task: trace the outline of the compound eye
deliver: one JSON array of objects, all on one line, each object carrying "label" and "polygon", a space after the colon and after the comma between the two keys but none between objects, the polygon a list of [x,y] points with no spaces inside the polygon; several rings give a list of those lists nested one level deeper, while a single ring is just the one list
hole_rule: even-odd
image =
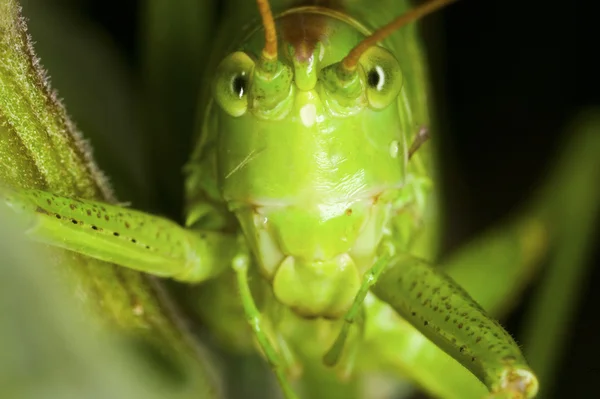
[{"label": "compound eye", "polygon": [[367,99],[370,106],[375,109],[383,109],[395,101],[402,87],[403,81],[402,71],[396,58],[388,51],[380,47],[374,46],[367,50],[361,57],[359,61],[366,75],[366,87]]},{"label": "compound eye", "polygon": [[234,95],[241,99],[245,96],[248,84],[248,79],[244,71],[239,74],[240,75],[234,76],[231,82],[231,88],[230,88]]},{"label": "compound eye", "polygon": [[248,92],[255,63],[245,52],[235,52],[226,57],[219,65],[216,72],[216,78],[213,89],[214,98],[219,105],[225,112],[234,117],[238,117],[244,115],[248,108]]}]

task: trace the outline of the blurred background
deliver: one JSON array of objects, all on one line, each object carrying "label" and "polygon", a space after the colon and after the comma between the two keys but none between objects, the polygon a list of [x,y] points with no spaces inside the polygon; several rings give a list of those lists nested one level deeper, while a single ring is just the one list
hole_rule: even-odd
[{"label": "blurred background", "polygon": [[[424,22],[432,67],[436,106],[444,133],[441,137],[445,194],[448,208],[446,248],[451,250],[499,220],[529,196],[560,150],[570,120],[583,108],[600,104],[600,84],[595,75],[599,66],[594,59],[591,13],[575,2],[563,2],[555,8],[540,2],[504,1],[462,1]],[[159,25],[149,32],[147,21],[159,21],[158,11],[143,0],[23,0],[24,14],[28,19],[36,50],[77,125],[91,141],[99,165],[112,179],[119,198],[138,208],[163,214],[181,221],[182,177],[179,171],[190,150],[184,135],[191,133],[194,122],[196,91],[201,82],[209,26],[190,14],[177,29]],[[600,320],[596,306],[600,301],[600,252],[597,246],[586,277],[578,289],[581,305],[573,310],[565,352],[561,358],[553,397],[584,397],[598,388],[596,378],[600,377]],[[532,291],[528,290],[523,302],[511,315],[506,324],[518,339]],[[147,40],[178,36],[187,37],[178,47],[146,47]],[[166,69],[177,79],[166,82],[158,78]],[[158,61],[164,54],[173,56],[171,62],[162,64]],[[218,14],[219,10],[206,4],[206,13]],[[162,106],[170,107],[167,113],[152,112]]]}]

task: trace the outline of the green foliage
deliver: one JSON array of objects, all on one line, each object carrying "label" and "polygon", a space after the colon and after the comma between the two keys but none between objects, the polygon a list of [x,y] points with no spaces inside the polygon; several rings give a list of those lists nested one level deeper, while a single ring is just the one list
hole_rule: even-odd
[{"label": "green foliage", "polygon": [[[156,378],[157,386],[168,387],[170,397],[179,398],[196,397],[200,391],[206,397],[215,397],[217,391],[204,359],[205,355],[193,340],[179,319],[177,311],[156,281],[141,274],[62,250],[35,246],[35,252],[44,250],[44,254],[27,273],[51,273],[55,278],[46,280],[36,275],[32,283],[24,282],[24,290],[14,291],[21,296],[38,295],[38,305],[44,291],[28,291],[39,281],[45,281],[51,293],[59,290],[69,295],[70,301],[57,305],[49,300],[46,316],[53,320],[54,313],[80,314],[90,326],[115,333],[137,350],[137,356],[151,357],[156,368],[171,378],[164,381]],[[15,188],[39,188],[62,194],[114,202],[114,198],[105,180],[92,160],[89,150],[73,126],[61,104],[52,90],[33,50],[18,4],[12,0],[3,0],[0,4],[0,181]],[[53,343],[58,339],[75,343],[70,337],[81,336],[82,342],[97,342],[81,324],[73,324],[67,337],[62,329],[55,332],[55,341],[42,341],[37,352],[36,337],[24,335],[18,338],[32,343],[30,357],[51,362],[59,353]],[[1,264],[8,277],[1,282],[8,284],[15,270],[23,261],[11,252],[2,253],[7,257]],[[7,329],[0,338],[7,337],[7,341],[1,341],[3,352],[14,349],[10,344],[16,334]],[[77,352],[76,361],[95,359],[75,344],[66,348]],[[53,388],[41,377],[39,384],[31,386],[42,391]],[[11,236],[8,223],[1,223],[2,234]],[[96,372],[110,364],[101,362]],[[125,394],[129,388],[123,386],[123,397],[130,397]],[[81,390],[92,387],[82,384]],[[13,357],[20,357],[19,352],[14,352]],[[21,303],[16,296],[13,303]],[[12,312],[23,312],[15,307]],[[40,314],[39,309],[30,315]],[[22,323],[31,323],[31,318]],[[34,381],[35,373],[29,377]],[[3,294],[13,293],[7,290]]]}]

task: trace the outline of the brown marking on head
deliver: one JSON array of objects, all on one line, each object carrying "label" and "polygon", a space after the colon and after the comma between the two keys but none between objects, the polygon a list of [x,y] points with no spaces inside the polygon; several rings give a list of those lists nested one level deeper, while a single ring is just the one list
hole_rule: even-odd
[{"label": "brown marking on head", "polygon": [[[317,14],[295,13],[285,17],[282,23],[282,33],[284,40],[293,46],[297,60],[302,62],[308,60],[313,54],[316,44],[327,36],[327,17]],[[295,7],[308,6],[318,6],[333,9],[338,11],[342,9],[341,1],[337,0],[299,0],[294,5]]]}]

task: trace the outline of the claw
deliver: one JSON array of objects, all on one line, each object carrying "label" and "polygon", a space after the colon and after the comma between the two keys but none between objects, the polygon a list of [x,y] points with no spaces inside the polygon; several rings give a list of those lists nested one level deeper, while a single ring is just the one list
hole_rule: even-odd
[{"label": "claw", "polygon": [[532,399],[537,395],[539,387],[538,380],[531,370],[524,368],[519,368],[517,369],[508,369],[502,374],[498,389],[489,396],[485,399]]}]

